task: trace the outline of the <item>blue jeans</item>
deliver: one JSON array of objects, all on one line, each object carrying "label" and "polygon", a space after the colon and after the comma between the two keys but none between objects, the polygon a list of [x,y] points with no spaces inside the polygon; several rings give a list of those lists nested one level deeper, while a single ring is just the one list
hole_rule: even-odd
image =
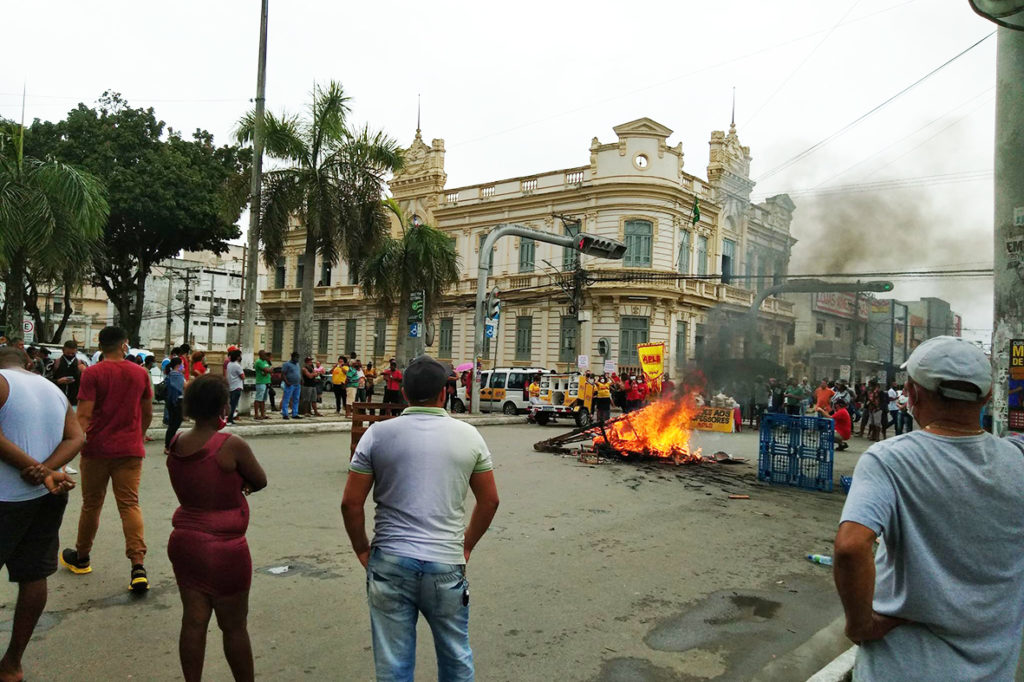
[{"label": "blue jeans", "polygon": [[370,615],[374,661],[378,682],[411,682],[414,678],[417,618],[421,611],[432,630],[437,661],[439,682],[462,682],[474,680],[474,668],[468,633],[469,615],[468,597],[469,588],[464,565],[436,563],[387,554],[373,547],[367,571],[367,591]]},{"label": "blue jeans", "polygon": [[282,416],[288,416],[289,404],[291,407],[291,416],[294,417],[298,416],[298,409],[300,390],[300,385],[282,385],[283,394],[281,402],[281,408]]}]

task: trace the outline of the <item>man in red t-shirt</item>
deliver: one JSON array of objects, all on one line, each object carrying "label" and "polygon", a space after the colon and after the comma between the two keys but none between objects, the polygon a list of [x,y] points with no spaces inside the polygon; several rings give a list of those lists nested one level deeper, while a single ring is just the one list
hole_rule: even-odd
[{"label": "man in red t-shirt", "polygon": [[104,361],[82,371],[77,418],[87,436],[80,463],[82,500],[76,548],[62,550],[61,561],[73,574],[91,573],[90,553],[97,530],[108,483],[111,481],[126,541],[126,555],[131,563],[130,590],[141,591],[148,589],[148,580],[144,566],[146,547],[143,536],[144,528],[138,493],[144,450],[143,437],[152,420],[152,389],[148,372],[138,365],[124,360],[128,345],[126,332],[116,327],[106,327],[98,335]]},{"label": "man in red t-shirt", "polygon": [[851,417],[847,409],[845,400],[839,399],[835,401],[835,409],[831,414],[819,407],[816,407],[816,411],[823,416],[832,418],[834,421],[834,441],[838,450],[844,450],[848,448],[848,442],[852,436],[852,422]]},{"label": "man in red t-shirt", "polygon": [[[389,403],[400,404],[403,402],[402,393],[402,373],[397,366],[397,362],[395,358],[391,358],[389,362],[389,368],[380,373],[385,380],[385,387],[383,399],[383,403]],[[398,414],[398,410],[392,410],[392,414]]]}]

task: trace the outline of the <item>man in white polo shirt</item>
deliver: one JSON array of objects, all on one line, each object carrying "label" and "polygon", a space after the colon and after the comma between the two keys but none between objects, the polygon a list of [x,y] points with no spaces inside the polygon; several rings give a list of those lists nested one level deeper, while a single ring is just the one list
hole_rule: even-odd
[{"label": "man in white polo shirt", "polygon": [[0,662],[0,679],[22,679],[22,657],[47,600],[47,578],[57,570],[58,532],[68,500],[67,491],[75,485],[60,469],[76,455],[84,443],[84,434],[62,391],[46,379],[25,370],[29,356],[16,347],[2,347],[0,351],[0,566],[6,566],[9,580],[19,585],[9,645]]},{"label": "man in white polo shirt", "polygon": [[846,634],[860,646],[853,677],[860,682],[899,680],[1011,680],[1018,661],[1024,618],[1024,444],[992,436],[980,429],[979,413],[990,397],[993,370],[981,349],[959,338],[940,336],[922,343],[904,364],[909,410],[922,429],[873,444],[858,461],[835,541],[834,579],[846,613]]},{"label": "man in white polo shirt", "polygon": [[[373,424],[361,438],[353,457],[341,507],[347,533],[360,563],[367,569],[367,586],[375,667],[378,681],[414,679],[416,618],[422,612],[432,629],[438,661],[438,679],[444,682],[474,680],[474,669],[468,634],[469,588],[464,568],[474,547],[487,530],[499,504],[490,453],[475,427],[450,417],[444,409],[448,368],[430,357],[421,356],[405,370],[402,390],[410,406],[397,418]],[[376,507],[373,543],[369,542],[365,531],[364,504],[372,487]],[[469,488],[477,500],[468,525],[464,530],[465,502]]]}]

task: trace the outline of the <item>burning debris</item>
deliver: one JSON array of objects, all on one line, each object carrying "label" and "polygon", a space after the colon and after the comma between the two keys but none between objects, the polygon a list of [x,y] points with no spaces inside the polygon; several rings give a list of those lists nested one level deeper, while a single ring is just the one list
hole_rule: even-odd
[{"label": "burning debris", "polygon": [[693,392],[680,395],[668,396],[639,410],[619,416],[595,427],[577,429],[565,435],[536,443],[533,448],[538,451],[565,454],[572,452],[566,446],[577,442],[588,444],[581,447],[599,457],[611,458],[672,460],[675,464],[703,462],[700,450],[690,451],[691,420],[703,409],[695,399]]}]

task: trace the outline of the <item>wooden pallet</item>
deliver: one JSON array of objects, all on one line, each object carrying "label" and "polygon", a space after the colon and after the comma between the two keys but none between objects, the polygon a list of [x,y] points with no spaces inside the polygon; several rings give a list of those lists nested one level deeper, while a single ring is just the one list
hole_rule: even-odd
[{"label": "wooden pallet", "polygon": [[[399,415],[406,405],[395,403],[357,403],[350,404],[352,425],[351,432],[350,460],[360,439],[372,423],[391,419]],[[376,414],[369,414],[368,410],[374,410]]]}]

